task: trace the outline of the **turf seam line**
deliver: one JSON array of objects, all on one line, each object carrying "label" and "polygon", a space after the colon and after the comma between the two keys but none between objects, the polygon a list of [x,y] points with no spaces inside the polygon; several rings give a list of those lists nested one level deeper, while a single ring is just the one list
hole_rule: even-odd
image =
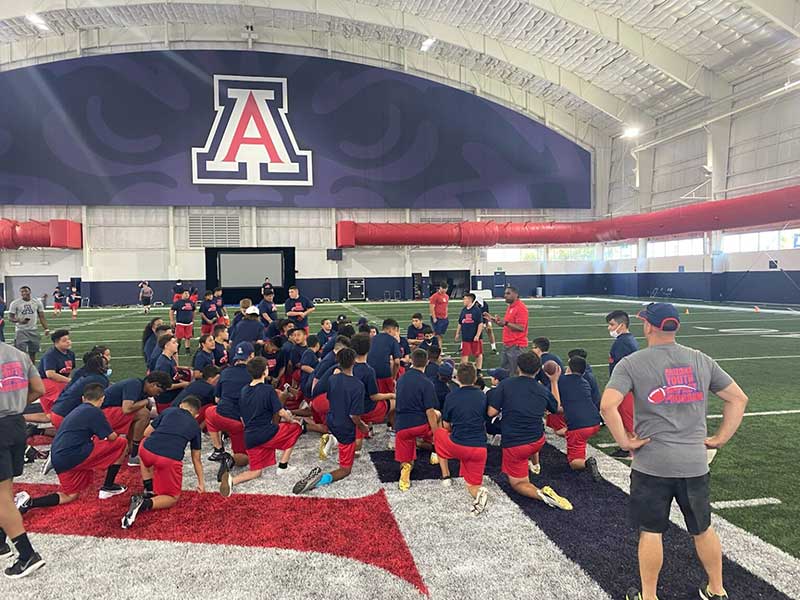
[{"label": "turf seam line", "polygon": [[739,508],[743,508],[781,504],[780,499],[769,497],[759,498],[741,500],[717,501],[711,503],[712,508],[717,509]]}]

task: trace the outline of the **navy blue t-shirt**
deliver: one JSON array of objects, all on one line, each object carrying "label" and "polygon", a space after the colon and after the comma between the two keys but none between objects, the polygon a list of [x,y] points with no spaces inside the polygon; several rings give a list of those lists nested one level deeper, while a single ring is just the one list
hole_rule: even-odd
[{"label": "navy blue t-shirt", "polygon": [[418,348],[427,352],[430,348],[435,347],[439,347],[439,342],[438,338],[434,336],[430,339],[422,341],[418,346]]},{"label": "navy blue t-shirt", "polygon": [[50,455],[53,467],[57,473],[63,473],[77,466],[89,457],[94,447],[92,439],[94,435],[101,439],[105,439],[111,435],[113,431],[104,414],[99,408],[87,403],[82,403],[68,414],[59,429],[52,443]]},{"label": "navy blue t-shirt", "polygon": [[330,407],[327,417],[327,424],[330,431],[341,444],[350,444],[355,442],[356,427],[350,416],[360,415],[364,413],[363,399],[365,393],[363,384],[354,377],[340,373],[330,377],[328,396]]},{"label": "navy blue t-shirt", "polygon": [[320,376],[317,382],[313,389],[313,395],[316,396],[322,394],[327,394],[329,391],[329,386],[330,380],[333,375],[335,370],[338,369],[338,364],[333,364],[323,373]]},{"label": "navy blue t-shirt", "polygon": [[159,357],[163,354],[163,349],[156,344],[153,348],[150,356],[147,363],[148,370],[152,372],[156,370],[156,363]]},{"label": "navy blue t-shirt", "polygon": [[109,380],[105,375],[95,374],[83,376],[72,382],[61,392],[51,410],[63,418],[69,414],[82,403],[82,397],[84,388],[91,383],[99,383],[105,388],[109,386]]},{"label": "navy blue t-shirt", "polygon": [[442,415],[442,419],[450,424],[452,428],[451,438],[453,442],[464,446],[477,447],[486,447],[486,441],[485,416],[487,408],[487,402],[485,394],[475,386],[465,386],[451,392],[447,396]]},{"label": "navy blue t-shirt", "polygon": [[401,359],[411,360],[409,359],[411,351],[410,346],[406,337],[401,336],[398,343],[400,347],[401,351]]},{"label": "navy blue t-shirt", "polygon": [[381,332],[372,338],[370,348],[367,359],[368,364],[374,368],[377,379],[383,379],[392,377],[391,360],[401,358],[402,352],[398,341],[392,336],[385,332]]},{"label": "navy blue t-shirt", "polygon": [[182,389],[173,401],[171,406],[178,407],[184,398],[191,395],[196,396],[200,401],[201,405],[210,405],[214,403],[215,399],[215,387],[203,379],[198,379],[191,382],[186,388]]},{"label": "navy blue t-shirt", "polygon": [[259,319],[243,319],[238,324],[233,331],[230,342],[233,349],[241,342],[249,342],[254,345],[256,341],[260,341],[265,339],[265,330]]},{"label": "navy blue t-shirt", "polygon": [[[258,304],[260,319],[265,328],[269,326],[271,323],[276,321],[278,317],[276,307],[274,303],[263,300]],[[266,313],[272,321],[269,321],[262,316]]]},{"label": "navy blue t-shirt", "polygon": [[202,372],[205,367],[214,365],[214,356],[213,352],[206,352],[201,349],[198,349],[193,358],[193,362],[192,363],[193,369]]},{"label": "navy blue t-shirt", "polygon": [[333,351],[338,334],[332,332],[328,339],[322,346],[320,353],[321,356],[324,356]]},{"label": "navy blue t-shirt", "polygon": [[[305,366],[315,368],[319,362],[319,360],[316,354],[313,350],[306,348],[302,355],[299,365],[301,367]],[[301,370],[300,381],[300,387],[305,397],[311,397],[311,385],[313,381],[313,372],[309,373]]]},{"label": "navy blue t-shirt", "polygon": [[364,402],[364,414],[371,412],[376,407],[376,402],[371,399],[371,396],[379,393],[374,369],[366,363],[360,363],[356,362],[353,368],[353,376],[363,383],[365,389]]},{"label": "navy blue t-shirt", "polygon": [[145,398],[143,391],[144,381],[139,378],[129,378],[113,384],[105,389],[105,398],[101,408],[118,407],[122,407],[123,400],[127,400],[137,402]]},{"label": "navy blue t-shirt", "polygon": [[220,376],[215,390],[215,394],[219,399],[217,406],[217,413],[221,416],[239,421],[241,417],[239,406],[239,402],[241,391],[244,386],[249,384],[252,379],[249,374],[244,363],[238,363],[224,370]]},{"label": "navy blue t-shirt", "polygon": [[424,340],[424,332],[423,334],[424,324],[417,328],[412,324],[407,328],[407,336],[406,336],[408,340]]},{"label": "navy blue t-shirt", "polygon": [[239,407],[245,430],[245,444],[248,449],[264,444],[274,437],[278,430],[278,426],[273,423],[273,416],[283,408],[272,385],[264,383],[253,386],[248,384],[242,388],[239,403]]},{"label": "navy blue t-shirt", "polygon": [[336,335],[334,331],[326,332],[322,329],[317,333],[317,337],[321,348],[324,348],[327,343],[331,337]]},{"label": "navy blue t-shirt", "polygon": [[267,362],[268,375],[273,378],[277,378],[279,372],[278,357],[278,352],[268,352],[262,349],[262,355]]},{"label": "navy blue t-shirt", "polygon": [[204,300],[201,302],[199,312],[204,316],[212,323],[215,323],[218,317],[217,305],[216,301],[212,299],[213,300]]},{"label": "navy blue t-shirt", "polygon": [[[542,365],[551,360],[557,363],[561,368],[563,373],[564,366],[562,361],[559,356],[549,352],[545,352],[540,358]],[[544,370],[540,369],[535,378],[540,383],[548,389],[550,388],[550,380]]]},{"label": "navy blue t-shirt", "polygon": [[151,424],[154,430],[143,442],[144,448],[157,455],[175,460],[183,461],[186,445],[189,444],[192,450],[200,450],[202,442],[201,430],[196,420],[188,411],[178,407],[170,407],[160,414]]},{"label": "navy blue t-shirt", "polygon": [[482,309],[477,303],[473,303],[472,307],[466,307],[462,308],[458,321],[461,326],[461,339],[466,342],[472,342],[477,334],[478,326],[483,323]]},{"label": "navy blue t-shirt", "polygon": [[228,352],[224,344],[215,341],[215,347],[213,351],[214,364],[218,367],[222,368],[228,365],[228,358],[229,360]]},{"label": "navy blue t-shirt", "polygon": [[181,299],[173,303],[171,310],[175,312],[175,320],[177,324],[189,325],[193,323],[195,306],[193,302],[189,299],[185,300]]},{"label": "navy blue t-shirt", "polygon": [[502,411],[501,428],[502,432],[502,447],[514,447],[532,443],[540,439],[544,433],[543,417],[546,411],[557,412],[558,404],[551,391],[543,386],[532,377],[516,376],[505,379],[499,383],[490,399],[490,404],[493,408]]},{"label": "navy blue t-shirt", "polygon": [[436,407],[438,403],[433,383],[419,370],[412,368],[397,380],[396,395],[396,409],[394,426],[396,431],[422,425],[428,422],[426,411]]},{"label": "navy blue t-shirt", "polygon": [[52,370],[61,376],[69,377],[76,364],[74,351],[70,350],[62,353],[53,346],[41,358],[38,369],[41,378],[46,379],[46,370]]},{"label": "navy blue t-shirt", "polygon": [[147,364],[154,350],[157,346],[157,338],[156,334],[151,332],[151,333],[144,343],[142,352],[146,362]]},{"label": "navy blue t-shirt", "polygon": [[639,350],[638,343],[632,333],[625,333],[618,336],[614,341],[611,347],[609,357],[609,374],[613,373],[613,370],[618,363],[625,357]]},{"label": "navy blue t-shirt", "polygon": [[601,396],[598,384],[590,365],[587,364],[585,373],[583,374],[583,378],[586,380],[590,387],[593,401],[595,405],[599,408],[600,404]]},{"label": "navy blue t-shirt", "polygon": [[436,362],[429,361],[426,366],[424,370],[424,375],[433,381],[438,378],[438,374],[439,364],[435,363]]},{"label": "navy blue t-shirt", "polygon": [[[175,383],[175,378],[177,375],[177,363],[174,357],[170,358],[162,353],[155,362],[155,367],[154,371],[160,371],[166,373]],[[180,389],[176,389],[172,390],[165,390],[158,396],[157,401],[158,404],[170,404],[180,392]]]},{"label": "navy blue t-shirt", "polygon": [[437,404],[436,409],[441,411],[444,407],[446,399],[450,392],[459,389],[457,384],[451,380],[452,381],[443,381],[438,376],[433,381],[434,388],[437,399]]},{"label": "navy blue t-shirt", "polygon": [[[285,309],[287,313],[291,311],[294,312],[303,312],[314,307],[314,304],[307,298],[301,295],[296,299],[288,298],[285,303]],[[308,327],[308,319],[295,316],[287,317],[297,328],[302,328],[304,329]]]},{"label": "navy blue t-shirt", "polygon": [[598,409],[593,400],[589,384],[581,375],[571,374],[562,376],[558,383],[560,398],[568,428],[572,430],[599,425],[601,421]]}]

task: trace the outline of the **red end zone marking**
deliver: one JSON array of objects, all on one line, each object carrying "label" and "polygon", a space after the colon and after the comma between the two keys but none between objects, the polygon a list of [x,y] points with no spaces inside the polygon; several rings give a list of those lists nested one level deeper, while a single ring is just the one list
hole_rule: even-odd
[{"label": "red end zone marking", "polygon": [[[279,548],[330,554],[355,560],[378,567],[413,584],[424,594],[428,592],[382,489],[364,498],[342,499],[246,494],[236,494],[227,500],[214,493],[183,492],[176,507],[168,510],[140,513],[132,529],[122,530],[119,522],[127,509],[130,497],[128,493],[103,501],[96,500],[97,487],[93,486],[83,497],[71,504],[47,509],[35,509],[24,515],[25,527],[29,532],[114,538]],[[15,491],[23,489],[36,496],[54,492],[58,486],[41,484],[16,484]],[[119,481],[139,488],[132,469],[120,473]]]}]

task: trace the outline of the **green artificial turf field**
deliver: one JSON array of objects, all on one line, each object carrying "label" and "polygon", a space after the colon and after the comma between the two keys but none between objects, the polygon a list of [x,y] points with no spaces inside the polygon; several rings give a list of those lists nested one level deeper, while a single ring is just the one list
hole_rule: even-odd
[{"label": "green artificial turf field", "polygon": [[[739,500],[770,497],[781,500],[779,505],[720,509],[719,513],[733,523],[800,558],[800,487],[794,462],[800,423],[800,404],[791,373],[793,363],[800,358],[800,313],[788,308],[780,313],[757,312],[752,308],[693,303],[688,315],[681,307],[683,325],[679,337],[681,343],[701,350],[720,361],[721,366],[733,376],[749,396],[748,413],[771,411],[797,411],[783,414],[746,416],[738,434],[717,456],[712,465],[712,500]],[[634,314],[639,307],[629,300],[565,298],[525,300],[531,311],[529,339],[543,335],[551,339],[551,350],[564,358],[570,349],[581,347],[587,350],[601,389],[608,379],[607,354],[612,341],[607,332],[604,315],[616,307]],[[73,347],[78,357],[96,343],[107,344],[112,350],[112,381],[144,374],[144,365],[140,350],[142,330],[148,319],[139,309],[82,310],[74,323],[67,312],[56,318],[48,311],[50,329],[65,327],[72,331]],[[355,320],[362,316],[379,325],[383,318],[394,317],[404,332],[414,311],[428,315],[427,303],[381,303],[321,304],[311,316],[311,333],[318,331],[320,319],[345,313]],[[461,302],[455,299],[450,306],[450,329],[445,341],[445,351],[454,354],[457,348],[452,338]],[[499,355],[490,354],[487,343],[484,369],[499,365]],[[503,299],[494,299],[488,302],[490,310],[494,313],[505,311]],[[720,414],[721,402],[715,398],[709,404],[710,415]],[[593,439],[595,445],[609,442],[611,438],[606,430]],[[642,325],[635,319],[631,331],[641,339]],[[708,428],[713,432],[720,419],[711,417]],[[167,309],[154,309],[152,314],[166,316]],[[180,364],[190,364],[190,359],[182,354]],[[13,327],[6,329],[7,339],[13,338]],[[199,318],[195,331],[199,334]]]}]

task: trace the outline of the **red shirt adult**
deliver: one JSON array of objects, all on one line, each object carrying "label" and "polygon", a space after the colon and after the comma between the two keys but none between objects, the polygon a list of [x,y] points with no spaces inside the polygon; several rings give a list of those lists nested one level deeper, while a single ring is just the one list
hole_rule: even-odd
[{"label": "red shirt adult", "polygon": [[449,296],[443,292],[436,292],[430,297],[429,302],[433,307],[434,315],[437,319],[446,319],[448,315],[448,310]]},{"label": "red shirt adult", "polygon": [[503,344],[507,346],[513,346],[528,347],[528,342],[527,338],[528,332],[528,328],[529,314],[527,306],[519,299],[517,299],[507,307],[504,319],[505,323],[512,323],[523,326],[523,331],[516,331],[504,325],[502,338]]}]

